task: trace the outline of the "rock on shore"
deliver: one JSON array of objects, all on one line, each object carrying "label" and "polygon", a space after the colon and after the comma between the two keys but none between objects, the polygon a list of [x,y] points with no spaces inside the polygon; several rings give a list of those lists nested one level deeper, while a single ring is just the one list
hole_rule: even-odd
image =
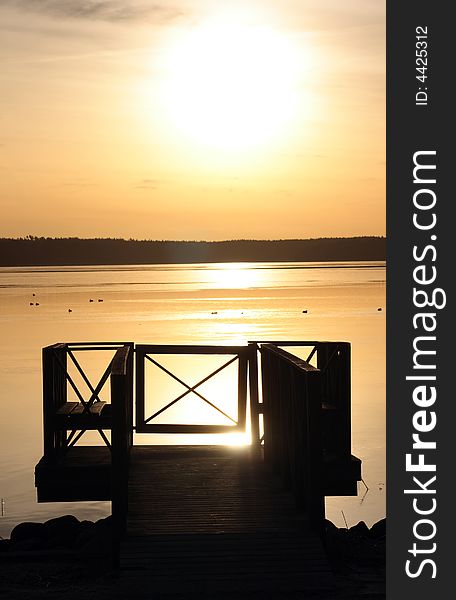
[{"label": "rock on shore", "polygon": [[343,600],[355,599],[366,600],[381,600],[385,598],[386,546],[386,519],[381,519],[370,528],[362,521],[350,528],[338,528],[328,520],[325,524],[325,547],[335,576],[338,589],[337,599]]},{"label": "rock on shore", "polygon": [[82,555],[90,557],[110,554],[112,547],[112,537],[111,516],[94,522],[85,520],[81,521],[71,514],[51,519],[43,523],[31,522],[24,522],[17,525],[11,532],[10,539],[0,540],[0,556],[7,558],[22,555],[26,558],[28,554],[32,555],[49,555],[55,553],[62,555],[75,556]]},{"label": "rock on shore", "polygon": [[[118,576],[112,569],[112,521],[111,516],[97,521],[80,521],[72,515],[66,515],[40,523],[25,522],[15,526],[9,540],[0,540],[0,596],[6,600],[60,600],[64,598],[68,600],[123,600],[129,596]],[[325,524],[324,543],[336,582],[336,592],[332,600],[383,600],[385,596],[385,566],[386,520],[383,519],[369,528],[363,521],[348,529],[338,528],[328,520]]]}]

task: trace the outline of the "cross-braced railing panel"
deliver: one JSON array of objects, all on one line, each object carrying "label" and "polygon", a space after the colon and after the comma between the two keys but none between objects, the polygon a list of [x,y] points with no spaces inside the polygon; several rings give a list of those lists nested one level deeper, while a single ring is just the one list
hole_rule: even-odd
[{"label": "cross-braced railing panel", "polygon": [[[142,433],[217,433],[241,429],[245,429],[246,419],[247,387],[247,347],[229,346],[175,346],[137,345],[136,350],[136,431]],[[194,365],[196,357],[204,357],[205,365],[204,375],[198,375],[192,365],[192,359]],[[215,366],[210,367],[210,357],[218,359]],[[186,373],[182,374],[178,367],[187,364]],[[168,388],[160,381],[160,377],[168,383]],[[171,357],[180,359],[172,364]],[[223,382],[220,375],[227,376]],[[232,394],[227,393],[230,385]]]},{"label": "cross-braced railing panel", "polygon": [[[98,342],[94,343],[76,343],[56,344],[43,349],[43,390],[44,412],[45,454],[54,453],[58,451],[64,452],[78,442],[87,431],[97,431],[106,446],[110,447],[109,432],[111,428],[110,391],[110,378],[114,359],[118,350],[127,346],[133,349],[132,343]],[[80,358],[89,351],[99,356],[95,363],[99,371],[95,377],[92,369],[88,370],[87,362]],[[100,368],[100,355],[104,355],[104,362]]]}]

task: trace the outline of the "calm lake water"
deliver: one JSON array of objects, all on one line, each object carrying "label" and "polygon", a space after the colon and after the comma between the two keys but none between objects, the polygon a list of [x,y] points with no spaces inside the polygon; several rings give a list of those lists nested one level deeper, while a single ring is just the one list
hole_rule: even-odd
[{"label": "calm lake water", "polygon": [[[263,263],[82,267],[44,267],[0,268],[0,398],[1,410],[0,433],[0,496],[3,500],[0,535],[7,535],[15,524],[24,520],[41,520],[70,512],[81,518],[97,519],[110,513],[110,503],[59,503],[37,504],[34,483],[34,466],[42,455],[41,347],[57,342],[98,341],[130,341],[154,344],[243,344],[250,340],[296,340],[349,341],[352,345],[352,452],[363,460],[363,477],[367,487],[360,483],[357,498],[327,498],[327,516],[340,526],[365,520],[369,526],[385,514],[385,263],[361,263]],[[205,437],[187,439],[149,435],[148,443],[204,443]],[[183,368],[186,377],[196,382],[208,372],[193,374],[194,366]]]}]

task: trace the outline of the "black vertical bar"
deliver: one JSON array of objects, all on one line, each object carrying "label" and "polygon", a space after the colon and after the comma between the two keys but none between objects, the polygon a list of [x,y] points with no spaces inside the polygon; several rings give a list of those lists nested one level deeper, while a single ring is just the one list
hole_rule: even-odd
[{"label": "black vertical bar", "polygon": [[42,349],[43,391],[43,426],[44,456],[48,458],[52,458],[66,446],[66,431],[61,429],[57,429],[55,416],[57,410],[67,401],[67,384],[65,374],[67,366],[66,346],[63,344],[56,344]]},{"label": "black vertical bar", "polygon": [[350,343],[341,343],[339,346],[338,364],[340,376],[339,400],[340,404],[341,420],[341,432],[342,436],[341,443],[342,452],[345,460],[350,460],[351,450],[351,348]]},{"label": "black vertical bar", "polygon": [[249,389],[250,405],[251,427],[251,436],[253,444],[258,444],[260,440],[259,413],[259,396],[258,373],[258,347],[256,342],[249,342]]},{"label": "black vertical bar", "polygon": [[54,377],[53,370],[53,347],[42,348],[42,362],[43,384],[43,431],[44,453],[45,458],[50,458],[54,452],[55,448],[54,439],[53,414],[54,414],[53,391],[53,381]]},{"label": "black vertical bar", "polygon": [[[454,368],[450,346],[454,321],[447,302],[446,308],[441,304],[451,284],[454,256],[454,227],[452,214],[454,202],[454,101],[450,90],[454,88],[454,20],[451,16],[452,3],[420,0],[388,0],[387,5],[387,308],[387,463],[388,482],[387,503],[387,599],[411,598],[415,600],[446,598],[454,585],[454,446],[456,414],[452,376]],[[432,405],[424,406],[414,394],[419,387],[428,398],[433,387],[438,395]],[[417,368],[417,341],[421,337],[418,343],[428,351],[425,367]],[[436,448],[413,449],[413,434],[430,443],[436,442]],[[426,432],[417,430],[423,418],[429,423],[434,412],[438,424]],[[417,470],[410,466],[421,461],[426,465],[435,465],[436,470]],[[426,328],[421,314],[428,314]]]},{"label": "black vertical bar", "polygon": [[264,440],[264,460],[271,462],[273,456],[272,447],[273,445],[272,441],[273,433],[272,429],[271,406],[271,374],[270,353],[266,348],[260,347],[261,357],[262,396],[263,400],[263,418]]},{"label": "black vertical bar", "polygon": [[145,367],[145,357],[146,351],[139,344],[136,348],[136,366],[135,370],[136,374],[136,424],[135,422],[137,432],[144,432],[145,424],[145,373],[144,375]]},{"label": "black vertical bar", "polygon": [[321,373],[317,371],[305,373],[304,381],[306,386],[307,432],[307,470],[309,479],[308,484],[308,491],[309,495],[308,504],[308,509],[311,528],[320,533],[323,532],[325,512],[322,479],[323,464],[322,459],[322,446],[321,423],[322,417],[321,394]]},{"label": "black vertical bar", "polygon": [[130,449],[133,445],[134,440],[133,433],[134,424],[133,419],[133,397],[134,375],[134,343],[129,341],[129,351],[127,361],[127,399],[128,415],[129,437],[129,441]]},{"label": "black vertical bar", "polygon": [[130,420],[131,406],[131,360],[132,348],[129,344],[116,351],[112,364],[112,371],[110,376],[111,388],[112,429],[111,434],[112,461],[111,466],[112,515],[113,521],[113,564],[115,568],[119,568],[119,561],[120,541],[126,531],[128,508],[128,481],[129,461],[131,445],[131,424]]},{"label": "black vertical bar", "polygon": [[244,352],[239,354],[238,367],[238,416],[237,421],[239,426],[245,428],[246,420],[247,389],[247,356],[246,352]]}]

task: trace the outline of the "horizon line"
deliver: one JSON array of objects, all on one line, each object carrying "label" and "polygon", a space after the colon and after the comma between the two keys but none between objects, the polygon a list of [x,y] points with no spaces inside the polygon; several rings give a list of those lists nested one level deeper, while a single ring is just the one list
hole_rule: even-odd
[{"label": "horizon line", "polygon": [[30,234],[22,237],[0,237],[0,241],[53,241],[68,240],[91,241],[114,241],[137,242],[181,243],[214,243],[247,242],[283,242],[337,240],[377,239],[386,239],[386,235],[367,235],[345,236],[324,236],[312,238],[236,238],[217,240],[195,239],[159,239],[145,238],[103,237],[90,237],[68,236],[55,237],[51,236],[38,236]]}]

